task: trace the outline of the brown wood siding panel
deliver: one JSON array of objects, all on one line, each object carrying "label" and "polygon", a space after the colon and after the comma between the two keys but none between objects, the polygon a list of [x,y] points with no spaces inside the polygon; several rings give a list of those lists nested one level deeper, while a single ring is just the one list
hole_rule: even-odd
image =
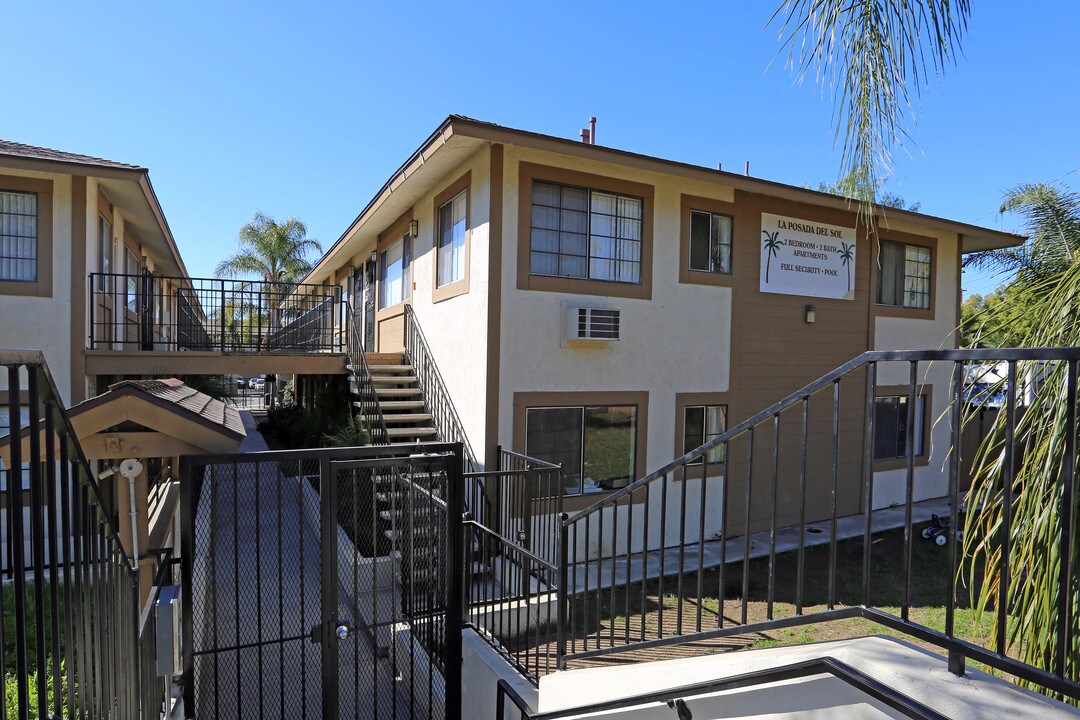
[{"label": "brown wood siding panel", "polygon": [[[873,255],[865,232],[858,232],[854,301],[759,292],[761,213],[766,212],[847,227],[855,225],[855,215],[736,190],[733,230],[733,268],[732,407],[728,418],[734,424],[762,410],[870,348],[870,266]],[[860,370],[841,384],[837,509],[840,515],[857,513],[861,506],[866,374]],[[833,475],[833,398],[831,386],[816,394],[809,402],[806,462],[806,521],[824,520],[831,514]],[[802,469],[803,430],[802,405],[797,405],[781,415],[775,505],[778,526],[798,524],[802,510],[800,488]],[[770,421],[755,430],[750,521],[751,532],[769,528],[773,511],[774,426]],[[728,535],[744,531],[748,443],[744,437],[729,448],[730,469]],[[805,305],[816,307],[816,323],[805,323]]]}]

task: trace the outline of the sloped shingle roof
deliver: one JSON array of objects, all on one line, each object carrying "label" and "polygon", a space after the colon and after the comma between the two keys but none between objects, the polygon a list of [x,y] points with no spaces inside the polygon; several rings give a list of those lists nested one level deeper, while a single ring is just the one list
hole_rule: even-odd
[{"label": "sloped shingle roof", "polygon": [[133,389],[186,410],[206,422],[242,437],[246,436],[241,417],[237,409],[192,388],[175,378],[150,380],[127,380],[109,386],[109,392],[120,391],[129,388]]},{"label": "sloped shingle roof", "polygon": [[39,160],[62,162],[109,168],[135,170],[146,170],[140,166],[118,162],[96,157],[61,151],[4,140],[0,140],[0,156],[8,156]]}]

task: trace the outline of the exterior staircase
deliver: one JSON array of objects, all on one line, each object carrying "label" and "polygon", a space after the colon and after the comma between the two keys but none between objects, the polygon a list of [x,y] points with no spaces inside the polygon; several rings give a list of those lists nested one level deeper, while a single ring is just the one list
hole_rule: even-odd
[{"label": "exterior staircase", "polygon": [[[375,394],[386,426],[388,438],[390,443],[433,441],[438,440],[438,430],[434,425],[424,397],[412,368],[401,353],[367,353],[366,357]],[[363,402],[364,389],[354,381],[351,390],[356,397],[353,405],[362,411],[370,405]],[[373,416],[363,415],[364,422],[371,423],[378,419]],[[358,369],[350,366],[349,370],[354,372]]]}]

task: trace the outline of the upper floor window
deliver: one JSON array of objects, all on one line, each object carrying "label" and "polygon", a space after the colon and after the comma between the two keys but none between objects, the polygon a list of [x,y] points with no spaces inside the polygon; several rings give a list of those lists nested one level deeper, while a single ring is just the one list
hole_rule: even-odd
[{"label": "upper floor window", "polygon": [[690,214],[690,239],[689,270],[725,274],[731,273],[732,243],[732,220],[730,216],[694,210]]},{"label": "upper floor window", "polygon": [[880,244],[880,272],[878,277],[877,300],[878,304],[917,309],[926,309],[930,308],[931,290],[931,275],[932,253],[930,248],[892,241],[882,240]]},{"label": "upper floor window", "polygon": [[0,191],[0,280],[26,282],[37,282],[38,236],[38,202],[36,193]]},{"label": "upper floor window", "polygon": [[465,276],[467,215],[466,211],[467,199],[467,188],[439,207],[438,212],[437,287],[463,280]]},{"label": "upper floor window", "polygon": [[379,303],[379,308],[386,308],[403,302],[409,298],[410,285],[409,280],[410,251],[408,238],[403,237],[389,246],[381,254],[380,262]]},{"label": "upper floor window", "polygon": [[642,281],[642,234],[643,200],[637,197],[534,180],[532,187],[532,203],[530,245],[530,274],[638,284]]}]

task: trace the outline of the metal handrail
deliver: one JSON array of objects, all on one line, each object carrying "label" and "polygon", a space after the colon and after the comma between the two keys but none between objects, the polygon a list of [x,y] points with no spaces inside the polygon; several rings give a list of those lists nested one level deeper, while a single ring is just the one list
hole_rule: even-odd
[{"label": "metal handrail", "polygon": [[367,361],[361,338],[363,337],[357,323],[351,300],[346,305],[346,312],[348,316],[346,345],[348,364],[354,368],[359,368],[359,375],[355,370],[351,370],[353,379],[359,384],[361,406],[359,409],[363,417],[376,417],[376,423],[370,438],[373,444],[386,445],[390,443],[389,433]]},{"label": "metal handrail", "polygon": [[505,699],[509,698],[521,714],[521,720],[556,720],[653,704],[664,704],[674,708],[679,702],[695,696],[756,687],[767,684],[794,680],[826,674],[833,676],[913,720],[947,720],[947,716],[843,662],[829,656],[776,667],[771,667],[717,680],[712,680],[560,710],[538,713],[533,713],[522,696],[504,679],[498,680],[496,698],[496,720],[505,720]]},{"label": "metal handrail", "polygon": [[[313,352],[345,352],[335,332],[335,315],[342,302],[342,288],[337,285],[318,285],[279,281],[163,276],[141,271],[137,273],[90,273],[88,287],[90,323],[87,341],[89,350],[176,350],[234,352],[296,351]],[[173,286],[169,293],[163,291],[166,282]]]},{"label": "metal handrail", "polygon": [[[1029,488],[1016,487],[1013,465],[1028,430],[1017,409],[1029,391],[1026,367],[1018,374],[1017,363],[1030,363],[1036,380],[1050,376],[1046,363],[1052,363],[1068,406],[1063,481],[1047,491],[1072,497],[1073,447],[1080,428],[1074,389],[1080,382],[1080,347],[1063,348],[878,351],[864,353],[653,472],[559,522],[561,546],[571,552],[559,569],[572,577],[563,586],[572,621],[565,624],[567,653],[559,658],[560,669],[569,660],[856,617],[872,620],[946,650],[951,672],[962,676],[967,659],[976,661],[1052,692],[1080,700],[1080,680],[1065,674],[1065,645],[1059,645],[1046,668],[1008,657],[1006,616],[999,614],[992,638],[982,645],[960,639],[956,628],[957,580],[964,558],[956,532],[944,530],[948,569],[944,572],[945,614],[944,631],[914,623],[909,614],[913,599],[916,474],[916,412],[929,380],[929,365],[938,363],[937,382],[949,385],[945,405],[922,417],[927,440],[948,431],[948,445],[919,453],[943,458],[948,512],[940,524],[953,529],[961,527],[963,460],[969,459],[960,446],[966,419],[978,404],[965,395],[966,364],[1007,363],[1009,380],[1003,383],[1007,424],[989,439],[1005,458],[998,481],[1004,498],[1017,498]],[[901,576],[898,615],[875,606],[872,584],[876,473],[875,424],[880,366],[901,378],[890,364],[904,365],[906,382],[887,395],[905,399],[910,413],[897,444],[896,472],[903,472]],[[794,616],[775,619],[776,569],[781,520],[779,506],[782,437],[788,439],[783,464],[792,502],[784,509],[797,554],[793,592]],[[861,583],[846,607],[838,607],[838,521],[841,515],[858,517]],[[809,523],[827,532],[829,573],[818,582],[825,610],[810,610],[804,595]],[[741,610],[704,614],[704,569],[715,565],[719,592],[741,580]],[[751,557],[767,558],[766,621],[749,621]],[[1006,578],[1017,571],[1008,547],[1020,541],[1006,511],[1002,532],[1005,549],[992,568]],[[1067,577],[1076,552],[1070,532],[1063,532],[1055,572]],[[1080,608],[1061,591],[1055,611],[1061,627],[1072,627]],[[814,420],[815,466],[809,464],[811,400],[817,409],[830,402],[832,423]],[[648,626],[644,609],[631,623],[631,597],[644,608],[649,597],[661,598],[654,625]],[[817,517],[807,517],[811,479],[825,499]],[[996,608],[1009,608],[1015,593],[1007,588],[997,591]],[[859,485],[859,493],[845,495],[839,479],[842,472]],[[841,406],[863,413],[856,429],[842,417]],[[603,622],[603,632],[593,635],[576,628]],[[676,604],[665,623],[665,588]],[[714,543],[717,554],[706,558],[706,543]],[[728,571],[728,562],[740,562],[742,572]],[[841,424],[845,433],[862,440],[841,440]],[[793,447],[801,433],[801,459]],[[741,491],[738,508],[729,502]],[[1035,403],[1026,412],[1042,411]],[[1064,510],[1062,523],[1072,522]]]},{"label": "metal handrail", "polygon": [[[0,442],[8,447],[6,502],[11,565],[5,579],[13,585],[13,634],[15,677],[14,701],[17,716],[60,717],[106,716],[136,719],[155,693],[141,663],[139,570],[125,550],[109,506],[105,504],[95,473],[91,470],[42,352],[30,350],[0,350],[0,366],[6,367],[10,431]],[[32,627],[27,605],[32,604],[37,627]]]}]

